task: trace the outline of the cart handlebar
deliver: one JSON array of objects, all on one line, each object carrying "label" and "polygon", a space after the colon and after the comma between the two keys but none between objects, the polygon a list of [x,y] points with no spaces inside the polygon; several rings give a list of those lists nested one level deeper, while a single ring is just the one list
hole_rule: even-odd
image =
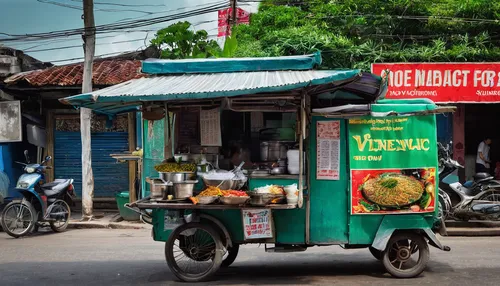
[{"label": "cart handlebar", "polygon": [[140,200],[130,203],[126,203],[124,206],[129,209],[139,214],[142,221],[144,222],[152,225],[152,218],[150,214],[145,211],[138,208],[137,207],[137,203],[138,203],[149,200],[151,198],[148,196]]}]

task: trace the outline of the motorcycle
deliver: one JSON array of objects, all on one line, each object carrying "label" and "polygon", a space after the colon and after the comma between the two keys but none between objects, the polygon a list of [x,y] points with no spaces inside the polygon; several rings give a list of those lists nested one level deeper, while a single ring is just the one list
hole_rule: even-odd
[{"label": "motorcycle", "polygon": [[492,176],[486,173],[479,173],[474,176],[474,180],[470,183],[470,187],[466,187],[459,182],[447,183],[446,178],[451,175],[457,170],[464,167],[451,158],[451,153],[449,145],[446,147],[439,143],[438,145],[439,155],[439,203],[440,213],[444,219],[451,218],[456,220],[467,221],[471,219],[492,220],[497,220],[500,216],[500,182],[496,181]]},{"label": "motorcycle", "polygon": [[49,183],[44,183],[44,171],[51,168],[44,165],[52,159],[48,155],[41,164],[31,164],[27,151],[24,151],[26,163],[15,162],[24,166],[23,171],[25,172],[19,178],[16,185],[16,189],[22,196],[22,200],[15,200],[7,204],[2,212],[1,224],[4,231],[11,236],[17,238],[27,235],[34,231],[37,231],[39,227],[48,226],[55,232],[60,232],[65,231],[68,225],[71,213],[70,206],[74,206],[73,199],[76,197],[74,192],[73,179],[57,179]]}]

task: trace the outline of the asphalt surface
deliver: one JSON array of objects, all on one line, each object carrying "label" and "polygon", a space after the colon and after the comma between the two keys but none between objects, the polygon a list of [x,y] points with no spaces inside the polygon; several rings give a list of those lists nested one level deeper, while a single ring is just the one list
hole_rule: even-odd
[{"label": "asphalt surface", "polygon": [[[461,237],[440,238],[443,243],[452,247],[452,252],[444,252],[431,247],[431,259],[424,274],[414,279],[395,279],[388,276],[380,262],[376,261],[366,249],[344,250],[339,247],[316,247],[300,253],[265,253],[263,246],[253,245],[243,246],[235,263],[229,268],[220,271],[214,281],[197,285],[399,285],[500,285],[500,240],[496,237],[469,238]],[[57,234],[48,232],[21,239],[13,239],[0,232],[0,285],[188,285],[178,281],[170,272],[164,259],[164,244],[152,241],[150,230],[128,230],[86,229]]]}]

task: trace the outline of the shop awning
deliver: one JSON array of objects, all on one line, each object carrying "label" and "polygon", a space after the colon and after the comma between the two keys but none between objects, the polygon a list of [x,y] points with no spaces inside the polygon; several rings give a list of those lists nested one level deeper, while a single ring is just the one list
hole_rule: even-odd
[{"label": "shop awning", "polygon": [[345,105],[332,107],[313,109],[313,113],[331,117],[348,117],[368,115],[376,117],[382,117],[392,115],[401,115],[399,116],[416,115],[433,114],[453,112],[455,111],[455,107],[451,106],[439,106],[429,99],[403,99],[399,100],[383,99],[371,104],[365,104]]},{"label": "shop awning", "polygon": [[[228,73],[198,74],[169,75],[153,76],[132,80],[90,93],[73,96],[61,99],[61,102],[78,107],[87,107],[106,114],[113,114],[135,110],[141,104],[145,102],[158,101],[198,100],[240,96],[260,93],[281,92],[325,84],[343,84],[363,76],[360,70],[307,70],[305,71],[267,71]],[[366,86],[364,81],[358,88],[360,92],[372,91],[373,86]],[[355,85],[350,89],[357,89]],[[379,94],[373,94],[374,98]]]},{"label": "shop awning", "polygon": [[147,102],[158,102],[162,101],[179,103],[185,101],[196,102],[224,98],[241,97],[259,94],[265,94],[269,95],[308,88],[308,93],[331,99],[341,98],[345,100],[371,102],[385,94],[386,87],[381,78],[370,73],[364,73],[357,69],[335,70],[315,70],[321,62],[321,57],[320,53],[310,55],[278,57],[272,58],[235,58],[168,60],[147,60],[142,63],[142,72],[148,76],[129,81],[89,93],[77,95],[61,99],[61,102],[78,107],[86,107],[98,112],[110,115],[137,110],[138,107]]},{"label": "shop awning", "polygon": [[149,59],[143,62],[142,67],[142,72],[150,74],[196,74],[219,73],[242,72],[269,71],[306,70],[310,70],[315,68],[321,64],[321,54],[319,52],[310,55],[273,57],[247,58],[229,58],[207,59],[189,59],[177,60]]}]

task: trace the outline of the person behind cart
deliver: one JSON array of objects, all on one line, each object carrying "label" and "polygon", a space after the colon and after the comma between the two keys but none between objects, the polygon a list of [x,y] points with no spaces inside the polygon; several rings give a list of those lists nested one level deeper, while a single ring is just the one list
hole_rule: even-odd
[{"label": "person behind cart", "polygon": [[492,142],[491,138],[487,137],[485,140],[480,143],[477,150],[476,165],[476,173],[489,173],[490,169],[490,146]]}]

